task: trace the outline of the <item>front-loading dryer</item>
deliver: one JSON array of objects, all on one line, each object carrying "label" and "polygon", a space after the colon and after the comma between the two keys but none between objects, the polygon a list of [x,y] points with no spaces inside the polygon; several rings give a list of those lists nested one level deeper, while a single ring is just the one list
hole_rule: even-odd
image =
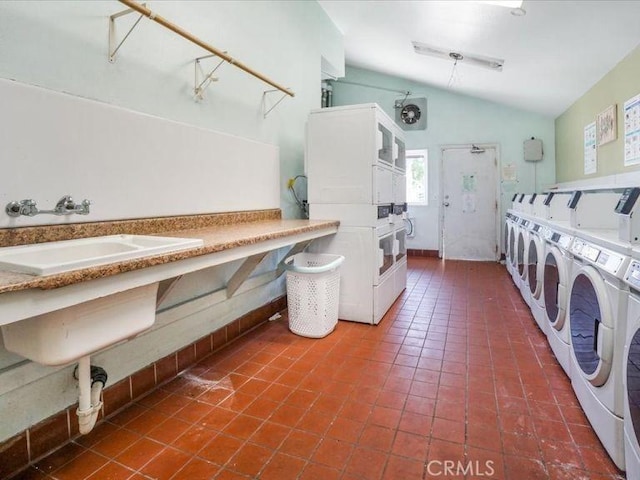
[{"label": "front-loading dryer", "polygon": [[520,222],[522,218],[518,212],[512,212],[512,223],[511,235],[509,241],[509,258],[510,268],[509,268],[512,279],[518,289],[518,259],[517,255],[518,245],[518,239],[520,231]]},{"label": "front-loading dryer", "polygon": [[530,233],[529,230],[531,221],[524,217],[521,217],[519,221],[516,239],[515,254],[516,259],[515,268],[513,273],[514,281],[527,305],[530,305],[531,297],[526,281],[528,272],[527,268],[528,246]]},{"label": "front-loading dryer", "polygon": [[625,469],[623,431],[624,393],[622,372],[626,329],[627,303],[629,288],[624,279],[630,259],[630,246],[616,243],[609,240],[590,236],[585,238],[586,232],[580,232],[580,238],[574,239],[571,249],[574,260],[567,315],[570,331],[571,359],[571,380],[574,391],[597,436],[618,468]]},{"label": "front-loading dryer", "polygon": [[549,224],[544,233],[546,243],[542,279],[543,296],[544,302],[547,338],[550,346],[559,363],[567,375],[570,376],[569,327],[567,317],[567,295],[569,287],[572,263],[572,258],[569,250],[574,236],[555,230],[553,224]]},{"label": "front-loading dryer", "polygon": [[516,226],[515,224],[516,222],[515,215],[510,211],[506,212],[505,223],[504,247],[505,253],[505,264],[506,268],[510,275],[512,274],[514,259],[513,261],[514,255],[513,253],[515,240],[514,238]]},{"label": "front-loading dryer", "polygon": [[640,478],[640,334],[640,251],[633,251],[634,259],[631,263],[624,278],[630,288],[628,304],[627,321],[623,362],[624,406],[624,433],[625,461],[627,477],[631,479]]},{"label": "front-loading dryer", "polygon": [[544,236],[546,229],[544,225],[534,220],[530,231],[529,244],[527,250],[527,266],[526,287],[529,289],[530,301],[529,305],[533,316],[539,328],[546,334],[547,330],[547,324],[545,316],[543,285],[544,267],[546,246],[546,242]]}]

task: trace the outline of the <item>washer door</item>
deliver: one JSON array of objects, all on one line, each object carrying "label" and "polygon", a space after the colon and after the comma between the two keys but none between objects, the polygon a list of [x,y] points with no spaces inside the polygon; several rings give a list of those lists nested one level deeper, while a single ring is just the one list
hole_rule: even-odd
[{"label": "washer door", "polygon": [[516,230],[515,226],[512,225],[510,229],[509,240],[509,260],[512,266],[515,266],[516,261],[515,254],[515,238],[517,230]]},{"label": "washer door", "polygon": [[545,257],[543,272],[543,286],[546,317],[551,326],[559,332],[564,326],[565,320],[566,304],[567,272],[563,256],[557,247],[551,247]]},{"label": "washer door", "polygon": [[526,271],[525,266],[525,260],[526,246],[524,232],[520,231],[518,234],[517,249],[517,266],[519,275],[521,279],[525,278]]},{"label": "washer door", "polygon": [[510,221],[508,220],[505,221],[504,230],[504,248],[505,258],[507,258],[508,260],[509,248],[509,241]]},{"label": "washer door", "polygon": [[626,381],[628,402],[631,421],[637,443],[640,438],[640,330],[637,330],[630,341],[627,359]]},{"label": "washer door", "polygon": [[527,276],[527,280],[532,296],[537,299],[539,298],[542,290],[542,282],[540,276],[538,275],[540,262],[542,257],[542,243],[538,236],[532,235],[529,242],[527,258],[527,267],[528,271]]},{"label": "washer door", "polygon": [[613,356],[614,339],[613,332],[613,324],[605,284],[600,274],[593,267],[584,267],[579,270],[573,279],[569,301],[569,325],[571,333],[571,346],[574,356],[583,376],[594,386],[602,386],[607,380],[610,373]]}]

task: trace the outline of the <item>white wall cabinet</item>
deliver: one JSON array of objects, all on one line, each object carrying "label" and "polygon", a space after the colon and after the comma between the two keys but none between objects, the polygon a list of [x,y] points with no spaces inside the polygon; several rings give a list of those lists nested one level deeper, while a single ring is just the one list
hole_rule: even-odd
[{"label": "white wall cabinet", "polygon": [[310,251],[345,255],[345,262],[341,268],[340,319],[373,324],[378,323],[406,286],[406,233],[403,220],[406,210],[406,164],[405,143],[402,131],[375,103],[315,110],[310,115],[307,127],[306,167],[310,213],[311,219],[339,219],[342,225],[336,235],[316,240],[310,247]]}]

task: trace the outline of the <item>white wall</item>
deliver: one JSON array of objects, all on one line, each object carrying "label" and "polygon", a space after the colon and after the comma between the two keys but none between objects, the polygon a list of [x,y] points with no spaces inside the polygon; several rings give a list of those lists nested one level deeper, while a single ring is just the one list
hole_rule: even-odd
[{"label": "white wall", "polygon": [[49,214],[14,217],[0,213],[0,228],[182,215],[280,208],[278,147],[271,145],[139,113],[102,103],[17,82],[0,79],[0,141],[6,161],[3,165],[3,177],[10,179],[0,192],[0,206],[27,198],[35,200],[39,209],[50,210],[63,195],[72,194],[76,203],[87,197],[92,203],[90,214],[57,216]]},{"label": "white wall", "polygon": [[[555,182],[554,119],[417,83],[349,66],[344,80],[360,85],[333,82],[333,94],[334,106],[374,102],[379,104],[391,117],[395,118],[394,102],[405,97],[398,92],[410,91],[413,97],[427,97],[427,130],[405,132],[407,149],[427,149],[429,158],[429,206],[410,206],[408,214],[416,219],[416,236],[408,239],[407,248],[435,250],[439,249],[439,207],[441,202],[439,190],[441,155],[441,147],[445,145],[482,144],[498,144],[500,152],[500,166],[514,164],[517,172],[517,182],[501,182],[501,216],[505,215],[514,192],[539,192]],[[542,140],[544,147],[544,160],[537,163],[524,162],[523,157],[523,141],[533,136]],[[375,89],[365,85],[380,87]]]},{"label": "white wall", "polygon": [[[117,1],[0,1],[0,77],[102,102],[165,119],[275,145],[280,153],[279,203],[285,217],[297,217],[300,213],[285,188],[287,179],[303,172],[304,128],[309,111],[320,106],[321,63],[332,66],[334,75],[342,75],[344,64],[342,36],[315,1],[272,1],[266,2],[214,1],[158,1],[148,3],[154,11],[294,91],[295,98],[287,98],[264,120],[262,112],[263,91],[272,88],[228,64],[218,70],[219,80],[206,91],[203,102],[193,100],[194,58],[207,53],[149,20],[144,18],[120,50],[115,64],[107,61],[108,16],[124,9]],[[108,369],[111,384],[284,293],[282,279],[266,284],[198,312],[189,312],[189,304],[158,315],[158,325],[149,333],[95,356],[95,363]],[[69,367],[60,369],[33,364],[0,349],[0,441],[76,402],[77,390]],[[17,178],[0,177],[0,193],[11,190],[11,194],[36,199],[43,208],[48,206],[42,187],[50,188],[47,198],[57,191],[74,194],[77,200],[94,197],[94,192],[77,191],[79,182],[68,186],[72,191],[62,191],[68,168],[56,169],[47,164],[61,159],[48,158],[28,164],[30,168]],[[235,265],[224,265],[188,278],[166,303],[179,304],[195,296],[224,287]],[[153,165],[153,175],[160,179],[170,175],[175,162],[184,163],[186,158],[163,155],[157,163],[146,157],[141,164]],[[105,158],[90,156],[74,167],[86,169],[87,175],[114,167],[104,164]],[[33,104],[21,117],[45,114],[55,122],[56,113]],[[167,196],[166,190],[147,188],[147,200],[150,205]],[[127,218],[129,214],[121,204],[107,211],[108,218]],[[136,18],[135,14],[118,20],[118,31],[124,33]],[[278,251],[269,257],[260,271],[274,267],[284,252]],[[121,184],[118,193],[124,197],[135,194],[136,185]],[[260,171],[241,172],[255,181],[265,181]],[[19,161],[0,150],[0,164]],[[125,178],[129,168],[118,164],[116,173]],[[235,175],[242,165],[231,165]],[[230,205],[220,202],[214,210]],[[280,96],[276,95],[267,102],[275,102]],[[198,206],[184,213],[195,213]],[[42,141],[36,135],[31,142]]]},{"label": "white wall", "polygon": [[[113,104],[160,117],[277,145],[280,149],[281,205],[286,217],[299,216],[299,212],[286,189],[286,179],[302,172],[304,126],[309,110],[320,106],[320,89],[321,61],[323,57],[341,74],[345,66],[341,34],[315,1],[305,2],[172,1],[150,2],[148,6],[162,16],[295,92],[295,98],[287,98],[264,120],[262,113],[262,94],[272,87],[230,65],[224,65],[216,72],[219,79],[206,92],[203,102],[196,102],[193,97],[194,59],[209,53],[148,19],[143,19],[120,49],[115,64],[108,63],[108,16],[126,8],[117,1],[0,1],[0,78],[11,79]],[[131,14],[118,20],[117,27],[120,38],[138,16]],[[267,99],[270,104],[281,97],[274,94]],[[215,59],[210,59],[204,66],[215,66]],[[157,164],[158,171],[162,172],[163,164]]]}]

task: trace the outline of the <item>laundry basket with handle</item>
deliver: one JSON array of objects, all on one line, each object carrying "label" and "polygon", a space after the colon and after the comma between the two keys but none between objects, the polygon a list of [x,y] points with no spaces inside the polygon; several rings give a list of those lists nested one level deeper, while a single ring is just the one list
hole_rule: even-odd
[{"label": "laundry basket with handle", "polygon": [[289,328],[292,332],[298,335],[313,338],[323,338],[333,331],[337,323],[338,317],[340,277],[340,266],[344,260],[344,256],[329,254],[300,253],[287,258],[283,262],[283,267],[287,273],[286,277],[288,304]]}]

